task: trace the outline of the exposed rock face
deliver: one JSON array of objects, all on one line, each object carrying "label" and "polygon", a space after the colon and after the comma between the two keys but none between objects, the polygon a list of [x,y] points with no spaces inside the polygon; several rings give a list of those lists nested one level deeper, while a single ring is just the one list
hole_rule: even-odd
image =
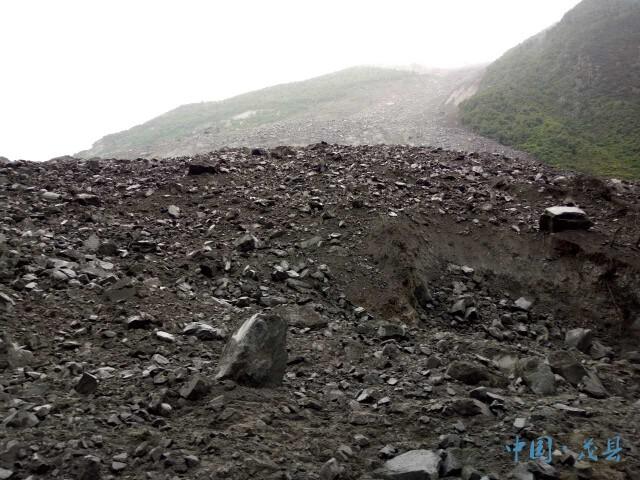
[{"label": "exposed rock face", "polygon": [[278,315],[257,313],[245,321],[229,340],[222,355],[217,379],[232,379],[239,383],[257,387],[273,387],[281,385],[287,362],[286,340],[287,328],[287,322]]}]

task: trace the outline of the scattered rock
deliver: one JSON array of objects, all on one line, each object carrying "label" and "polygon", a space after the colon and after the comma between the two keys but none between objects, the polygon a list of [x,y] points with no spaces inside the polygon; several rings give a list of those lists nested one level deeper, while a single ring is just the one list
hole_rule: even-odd
[{"label": "scattered rock", "polygon": [[392,480],[437,480],[439,475],[440,466],[442,461],[439,453],[429,450],[411,450],[386,462],[382,468],[377,472],[378,478],[382,478]]},{"label": "scattered rock", "polygon": [[556,392],[556,386],[555,377],[549,365],[545,363],[540,359],[536,357],[529,357],[520,360],[517,365],[517,372],[533,392],[539,395],[554,395]]},{"label": "scattered rock", "polygon": [[205,378],[198,374],[192,376],[188,382],[180,389],[180,395],[184,398],[191,400],[197,400],[202,398],[208,394],[211,388],[210,384]]},{"label": "scattered rock", "polygon": [[282,317],[272,314],[257,313],[243,323],[229,340],[223,352],[218,373],[216,379],[230,378],[239,383],[257,387],[273,387],[282,383],[287,361],[286,341],[287,323]]},{"label": "scattered rock", "polygon": [[568,331],[565,338],[565,342],[568,347],[576,348],[584,353],[588,353],[593,341],[592,331],[589,329],[580,328],[576,328]]},{"label": "scattered rock", "polygon": [[589,219],[584,211],[577,207],[555,206],[546,209],[540,219],[540,230],[550,232],[560,232],[566,230],[576,230],[574,229],[587,230],[594,224]]},{"label": "scattered rock", "polygon": [[80,379],[74,388],[79,393],[84,395],[88,395],[92,394],[96,392],[99,384],[98,380],[95,376],[85,372],[82,375]]}]

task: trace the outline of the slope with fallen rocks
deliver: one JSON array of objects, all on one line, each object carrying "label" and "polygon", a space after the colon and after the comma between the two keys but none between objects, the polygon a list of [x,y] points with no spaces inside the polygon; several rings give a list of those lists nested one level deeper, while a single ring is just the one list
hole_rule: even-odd
[{"label": "slope with fallen rocks", "polygon": [[307,145],[321,140],[344,144],[374,144],[385,143],[438,146],[455,149],[488,151],[512,154],[513,150],[487,138],[479,136],[460,126],[451,115],[454,105],[447,105],[447,100],[461,85],[467,85],[480,77],[483,68],[472,67],[456,70],[414,72],[409,70],[371,67],[355,67],[303,81],[273,86],[220,101],[184,105],[127,130],[108,135],[94,143],[91,148],[76,155],[85,158],[147,158],[197,154],[225,147],[296,145]]},{"label": "slope with fallen rocks", "polygon": [[[640,403],[640,269],[639,184],[560,173],[537,163],[494,155],[395,146],[355,147],[319,144],[303,148],[236,149],[165,160],[61,160],[46,163],[14,162],[0,165],[0,306],[3,338],[0,347],[0,472],[1,478],[316,479],[422,478],[505,479],[573,478],[636,479],[640,466],[638,443]],[[548,434],[569,450],[553,452],[553,463],[516,463],[504,447],[518,435],[528,441]],[[539,230],[539,219],[548,206],[580,206],[594,226],[550,233]],[[601,442],[619,433],[624,442],[620,462],[584,460],[578,455],[587,436]]]}]

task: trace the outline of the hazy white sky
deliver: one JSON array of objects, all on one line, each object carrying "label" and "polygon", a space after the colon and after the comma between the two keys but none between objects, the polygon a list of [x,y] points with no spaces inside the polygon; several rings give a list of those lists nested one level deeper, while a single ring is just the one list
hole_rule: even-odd
[{"label": "hazy white sky", "polygon": [[299,80],[360,64],[396,65],[416,63],[436,67],[452,67],[491,61],[521,41],[556,22],[579,0],[114,0],[0,0],[0,156],[41,160],[86,149],[101,136],[139,124],[180,104],[219,99],[278,83]]}]

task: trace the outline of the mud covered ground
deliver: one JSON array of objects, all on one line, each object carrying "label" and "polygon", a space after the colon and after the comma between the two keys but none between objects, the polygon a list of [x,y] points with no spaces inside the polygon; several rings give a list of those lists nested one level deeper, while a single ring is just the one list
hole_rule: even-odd
[{"label": "mud covered ground", "polygon": [[[320,144],[303,148],[237,149],[163,160],[60,160],[44,163],[17,162],[0,164],[0,435],[0,479],[68,479],[369,479],[383,476],[385,462],[413,449],[435,451],[441,478],[638,479],[640,420],[640,187],[636,184],[563,173],[533,162],[494,155],[397,146],[354,147]],[[281,388],[253,388],[215,379],[220,355],[229,336],[252,314],[271,309],[289,318],[287,371]],[[589,231],[541,233],[537,223],[546,206],[577,205],[596,223]],[[552,464],[529,462],[529,443],[547,435],[553,438]],[[620,461],[606,459],[607,439],[621,436]],[[184,335],[185,326],[196,321],[210,325],[207,335]],[[526,444],[518,463],[506,448],[518,435]],[[592,437],[598,461],[584,454],[583,443]],[[207,385],[200,393],[190,388],[195,378]]]}]

